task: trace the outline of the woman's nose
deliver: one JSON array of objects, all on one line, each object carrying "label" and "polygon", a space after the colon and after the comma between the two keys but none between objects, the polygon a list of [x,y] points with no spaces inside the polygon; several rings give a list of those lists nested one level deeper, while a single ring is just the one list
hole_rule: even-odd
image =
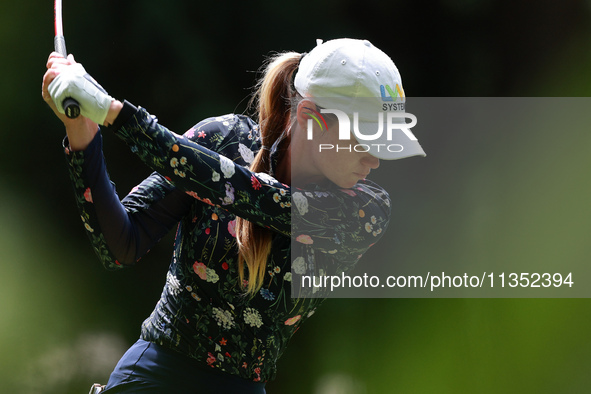
[{"label": "woman's nose", "polygon": [[378,168],[380,164],[380,160],[377,158],[369,154],[367,154],[362,158],[361,162],[365,165],[372,169],[376,169]]}]

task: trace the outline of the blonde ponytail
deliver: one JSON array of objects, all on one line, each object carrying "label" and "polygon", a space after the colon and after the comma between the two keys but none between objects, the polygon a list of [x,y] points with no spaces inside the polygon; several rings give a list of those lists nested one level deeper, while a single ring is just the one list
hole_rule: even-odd
[{"label": "blonde ponytail", "polygon": [[[253,99],[258,108],[258,121],[260,129],[262,147],[255,157],[250,167],[250,171],[270,173],[270,148],[289,126],[291,114],[292,98],[296,95],[292,86],[293,73],[297,70],[302,55],[295,52],[287,52],[272,57],[267,65],[263,76],[256,86],[256,91]],[[254,296],[262,286],[268,257],[271,250],[272,236],[271,231],[237,216],[236,221],[236,235],[238,246],[238,270],[240,278],[240,283],[244,283],[245,271],[248,271],[248,284],[245,288],[247,295]]]}]

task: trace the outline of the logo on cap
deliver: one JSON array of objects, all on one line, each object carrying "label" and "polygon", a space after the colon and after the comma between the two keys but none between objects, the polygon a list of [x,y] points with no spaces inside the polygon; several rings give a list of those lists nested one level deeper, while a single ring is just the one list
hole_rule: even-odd
[{"label": "logo on cap", "polygon": [[399,84],[396,84],[395,90],[394,90],[388,85],[380,85],[380,88],[382,101],[394,101],[397,97],[403,98],[405,97],[403,92]]}]

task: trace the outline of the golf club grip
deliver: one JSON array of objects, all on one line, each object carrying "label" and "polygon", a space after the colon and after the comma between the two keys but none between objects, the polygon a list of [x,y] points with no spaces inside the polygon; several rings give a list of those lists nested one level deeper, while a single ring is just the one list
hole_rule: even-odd
[{"label": "golf club grip", "polygon": [[[62,103],[65,113],[67,117],[72,119],[77,118],[80,114],[80,108],[78,103],[75,99],[71,98],[66,98]],[[62,36],[55,36],[54,41],[54,47],[55,51],[59,53],[67,59],[67,52],[65,42],[65,38]]]},{"label": "golf club grip", "polygon": [[78,103],[75,99],[71,98],[67,98],[63,101],[62,105],[64,109],[65,113],[67,117],[72,119],[77,118],[80,114],[80,108]]}]

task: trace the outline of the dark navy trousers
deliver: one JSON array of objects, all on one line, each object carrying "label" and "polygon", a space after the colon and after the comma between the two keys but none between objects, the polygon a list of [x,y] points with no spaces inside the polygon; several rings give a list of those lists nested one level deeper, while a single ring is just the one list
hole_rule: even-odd
[{"label": "dark navy trousers", "polygon": [[247,380],[240,377],[212,369],[210,370],[193,359],[173,350],[140,339],[125,353],[110,376],[106,389],[103,393],[107,394],[122,393],[185,394],[265,394],[265,383],[260,383]]}]

